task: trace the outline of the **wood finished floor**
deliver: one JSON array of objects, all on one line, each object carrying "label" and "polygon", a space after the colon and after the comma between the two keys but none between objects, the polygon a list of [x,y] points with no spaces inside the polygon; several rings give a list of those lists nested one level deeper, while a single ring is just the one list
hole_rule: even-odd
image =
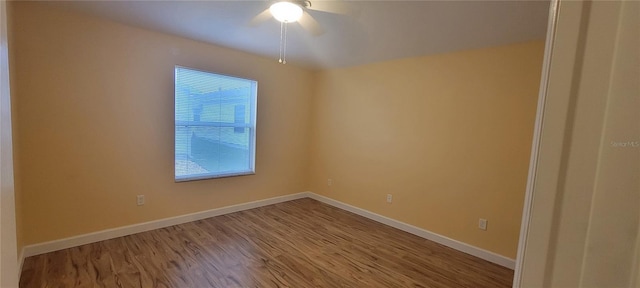
[{"label": "wood finished floor", "polygon": [[301,199],[123,237],[30,257],[25,260],[20,281],[20,287],[282,287],[511,287],[513,271],[396,229],[311,199]]}]

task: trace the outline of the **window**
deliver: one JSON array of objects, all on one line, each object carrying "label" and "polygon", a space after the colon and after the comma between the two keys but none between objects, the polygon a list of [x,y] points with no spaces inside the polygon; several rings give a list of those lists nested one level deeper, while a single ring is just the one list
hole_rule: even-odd
[{"label": "window", "polygon": [[175,181],[183,181],[241,175],[254,174],[257,83],[256,81],[222,75],[176,66],[175,71]]}]

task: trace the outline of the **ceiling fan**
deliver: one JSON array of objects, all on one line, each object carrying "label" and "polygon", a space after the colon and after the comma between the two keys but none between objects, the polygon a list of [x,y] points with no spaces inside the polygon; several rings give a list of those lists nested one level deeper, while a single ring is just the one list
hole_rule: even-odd
[{"label": "ceiling fan", "polygon": [[256,26],[272,17],[279,21],[281,25],[280,58],[279,62],[286,65],[286,37],[287,25],[290,23],[298,22],[303,28],[314,36],[322,35],[326,32],[308,11],[318,11],[327,13],[347,15],[352,12],[349,6],[343,1],[314,0],[313,3],[308,0],[280,0],[278,1],[269,1],[270,6],[256,16],[249,22],[250,26]]}]

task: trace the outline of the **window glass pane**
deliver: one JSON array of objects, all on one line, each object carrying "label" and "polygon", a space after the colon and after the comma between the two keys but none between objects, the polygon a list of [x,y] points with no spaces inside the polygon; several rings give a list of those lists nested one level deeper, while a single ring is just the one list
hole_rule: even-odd
[{"label": "window glass pane", "polygon": [[175,180],[188,180],[250,174],[254,173],[255,149],[255,120],[257,85],[256,81],[209,73],[176,66],[175,86]]}]

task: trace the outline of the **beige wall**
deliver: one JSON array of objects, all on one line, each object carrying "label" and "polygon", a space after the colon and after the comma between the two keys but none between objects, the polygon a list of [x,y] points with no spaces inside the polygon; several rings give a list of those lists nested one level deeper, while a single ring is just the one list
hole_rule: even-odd
[{"label": "beige wall", "polygon": [[[311,191],[515,259],[525,189],[544,45],[542,41],[514,45],[400,60],[357,67],[317,72],[316,93],[312,103],[313,111],[310,187]],[[487,231],[478,230],[478,218],[486,218],[489,222]],[[387,204],[385,198],[388,193],[393,194],[393,204]],[[333,180],[332,186],[326,185],[329,178]]]},{"label": "beige wall", "polygon": [[[515,257],[543,51],[543,41],[393,61],[358,67],[315,72],[290,65],[279,65],[276,61],[173,36],[135,28],[27,2],[10,2],[11,23],[12,79],[14,98],[19,247],[106,229],[309,190],[514,259]],[[173,70],[174,64],[259,80],[257,175],[181,183],[173,182]],[[135,203],[135,194],[146,194],[147,204],[139,208]],[[488,231],[477,229],[478,218],[489,219]],[[395,195],[392,205],[385,202],[387,192]],[[326,186],[328,177],[334,180],[331,187]]]},{"label": "beige wall", "polygon": [[[17,155],[17,189],[20,196],[19,217],[20,245],[27,245],[122,226],[307,190],[310,100],[312,93],[312,72],[289,65],[279,65],[275,59],[259,57],[215,46],[52,9],[36,3],[11,2],[12,24],[12,75],[15,86],[14,103]],[[174,65],[178,65],[254,79],[259,82],[256,175],[210,180],[174,183],[173,135]],[[146,194],[146,205],[138,207],[135,200],[137,194]]]},{"label": "beige wall", "polygon": [[523,260],[522,280],[516,287],[630,287],[638,273],[633,264],[637,259],[640,213],[640,120],[638,113],[640,102],[640,56],[637,51],[640,44],[640,3],[635,1],[561,1],[550,69],[550,76],[535,186],[533,193],[533,204]]},{"label": "beige wall", "polygon": [[18,264],[16,230],[15,199],[14,188],[12,146],[12,133],[11,104],[9,84],[9,72],[7,48],[8,39],[7,34],[6,1],[0,1],[0,287],[18,287]]}]

